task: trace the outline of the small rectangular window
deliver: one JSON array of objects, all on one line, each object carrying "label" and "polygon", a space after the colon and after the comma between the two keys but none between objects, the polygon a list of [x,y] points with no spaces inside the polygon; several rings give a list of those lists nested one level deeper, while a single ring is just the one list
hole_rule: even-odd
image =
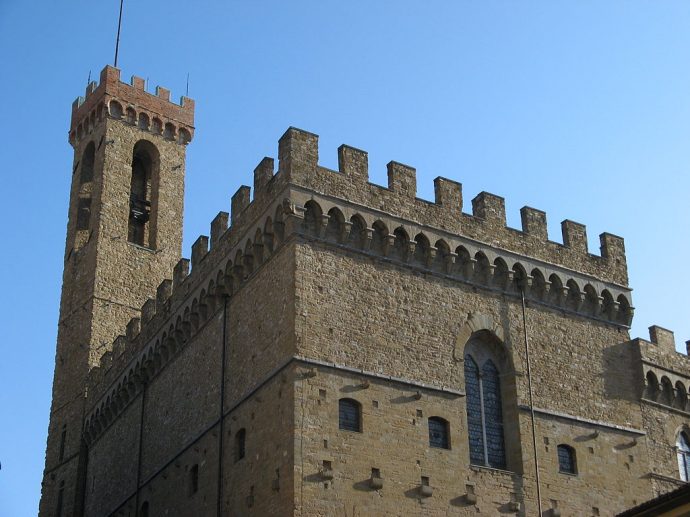
[{"label": "small rectangular window", "polygon": [[339,429],[350,431],[361,432],[361,407],[359,403],[352,399],[339,399]]}]

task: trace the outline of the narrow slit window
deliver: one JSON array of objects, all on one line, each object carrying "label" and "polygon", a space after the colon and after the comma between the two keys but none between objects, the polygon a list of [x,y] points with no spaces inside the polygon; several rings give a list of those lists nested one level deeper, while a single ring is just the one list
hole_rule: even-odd
[{"label": "narrow slit window", "polygon": [[65,449],[66,435],[67,430],[66,429],[66,425],[63,425],[60,438],[59,455],[59,461],[62,461],[64,458]]},{"label": "narrow slit window", "polygon": [[239,461],[245,457],[246,449],[246,430],[243,428],[238,431],[235,438],[235,462]]},{"label": "narrow slit window", "polygon": [[198,492],[199,486],[199,465],[195,464],[190,468],[189,473],[189,495],[193,495]]}]

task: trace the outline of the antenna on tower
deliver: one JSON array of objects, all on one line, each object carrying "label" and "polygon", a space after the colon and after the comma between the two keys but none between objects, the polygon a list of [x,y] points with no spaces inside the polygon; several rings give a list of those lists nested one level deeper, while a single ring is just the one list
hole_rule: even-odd
[{"label": "antenna on tower", "polygon": [[123,7],[123,1],[125,0],[120,0],[120,4],[118,24],[115,52],[114,63],[114,67],[117,67],[118,58],[119,46],[121,27]]},{"label": "antenna on tower", "polygon": [[87,81],[87,85],[91,83],[91,70],[89,70],[88,78]]},{"label": "antenna on tower", "polygon": [[189,95],[189,72],[187,73],[186,84],[186,91],[185,96],[188,97]]}]

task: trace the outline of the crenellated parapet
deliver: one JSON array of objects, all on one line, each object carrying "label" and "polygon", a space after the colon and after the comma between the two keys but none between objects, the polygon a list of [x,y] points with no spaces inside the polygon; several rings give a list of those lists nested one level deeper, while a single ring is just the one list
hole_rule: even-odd
[{"label": "crenellated parapet", "polygon": [[483,192],[472,199],[472,215],[463,213],[462,185],[442,177],[435,180],[435,201],[430,202],[417,198],[415,169],[394,161],[388,164],[388,187],[369,184],[367,152],[343,145],[338,150],[338,172],[318,166],[318,136],[291,127],[279,141],[279,163],[276,171],[274,159],[264,157],[254,171],[253,189],[242,185],[230,199],[230,212],[222,211],[211,221],[209,236],[200,236],[191,247],[191,261],[183,258],[133,319],[90,375],[90,405],[86,418],[86,436],[92,441],[133,398],[148,379],[154,376],[182,349],[227,300],[246,287],[261,268],[289,242],[313,242],[345,252],[375,257],[379,262],[439,276],[518,301],[523,293],[528,303],[625,329],[630,325],[633,314],[622,239],[609,234],[601,234],[602,256],[588,254],[585,227],[567,220],[562,225],[564,244],[547,241],[546,213],[526,206],[521,210],[522,231],[506,227],[504,198]]},{"label": "crenellated parapet", "polygon": [[686,354],[677,351],[673,332],[657,325],[649,327],[649,340],[638,338],[632,341],[639,352],[643,385],[641,389],[641,399],[645,402],[688,413],[690,414],[690,398],[688,393],[690,389],[690,341],[686,341]]},{"label": "crenellated parapet", "polygon": [[170,101],[170,90],[157,86],[154,95],[146,91],[144,78],[133,76],[129,85],[120,81],[120,70],[107,65],[100,73],[100,83],[90,82],[86,88],[85,95],[76,99],[73,103],[69,135],[69,141],[74,147],[83,138],[92,132],[95,127],[108,117],[121,120],[126,123],[183,145],[190,142],[194,133],[194,101],[187,97],[182,97],[179,105]]},{"label": "crenellated parapet", "polygon": [[[291,127],[279,140],[279,175],[287,176],[285,181],[325,195],[346,200],[351,203],[387,213],[423,226],[433,227],[521,254],[588,274],[625,287],[628,281],[626,259],[623,239],[607,232],[600,235],[601,255],[589,253],[585,226],[569,220],[561,222],[562,244],[549,240],[545,213],[530,207],[521,208],[522,229],[518,230],[506,226],[505,202],[502,197],[484,192],[477,195],[471,202],[471,215],[463,212],[462,184],[439,176],[434,182],[435,200],[431,202],[417,198],[416,170],[412,167],[395,162],[388,163],[388,186],[369,184],[367,152],[343,145],[338,150],[338,171],[319,166],[318,135]],[[267,183],[263,179],[256,182],[255,197],[262,197],[261,187]]]}]

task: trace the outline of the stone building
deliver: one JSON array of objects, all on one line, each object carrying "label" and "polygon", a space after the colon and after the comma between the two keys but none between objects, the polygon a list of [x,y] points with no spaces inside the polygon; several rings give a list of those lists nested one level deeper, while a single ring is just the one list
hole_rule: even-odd
[{"label": "stone building", "polygon": [[470,213],[464,211],[461,184],[437,177],[434,202],[416,198],[415,169],[390,161],[387,187],[368,183],[367,152],[344,145],[338,149],[338,171],[319,166],[318,136],[292,127],[279,140],[277,170],[273,158],[263,158],[254,171],[253,188],[243,186],[233,195],[230,214],[221,211],[192,247],[191,260],[181,258],[185,153],[194,133],[194,101],[171,102],[166,88],[148,94],[140,77],[123,84],[118,70],[108,66],[73,105],[69,138],[74,155],[53,395],[40,516],[463,515],[485,514],[612,515],[684,484],[690,470],[690,361],[676,351],[672,332],[651,326],[650,340],[630,339],[628,331],[633,314],[623,239],[602,233],[600,256],[588,252],[585,226],[571,221],[562,222],[563,244],[548,240],[545,212],[524,206],[521,229],[507,228],[503,198],[484,192],[472,199]]}]

